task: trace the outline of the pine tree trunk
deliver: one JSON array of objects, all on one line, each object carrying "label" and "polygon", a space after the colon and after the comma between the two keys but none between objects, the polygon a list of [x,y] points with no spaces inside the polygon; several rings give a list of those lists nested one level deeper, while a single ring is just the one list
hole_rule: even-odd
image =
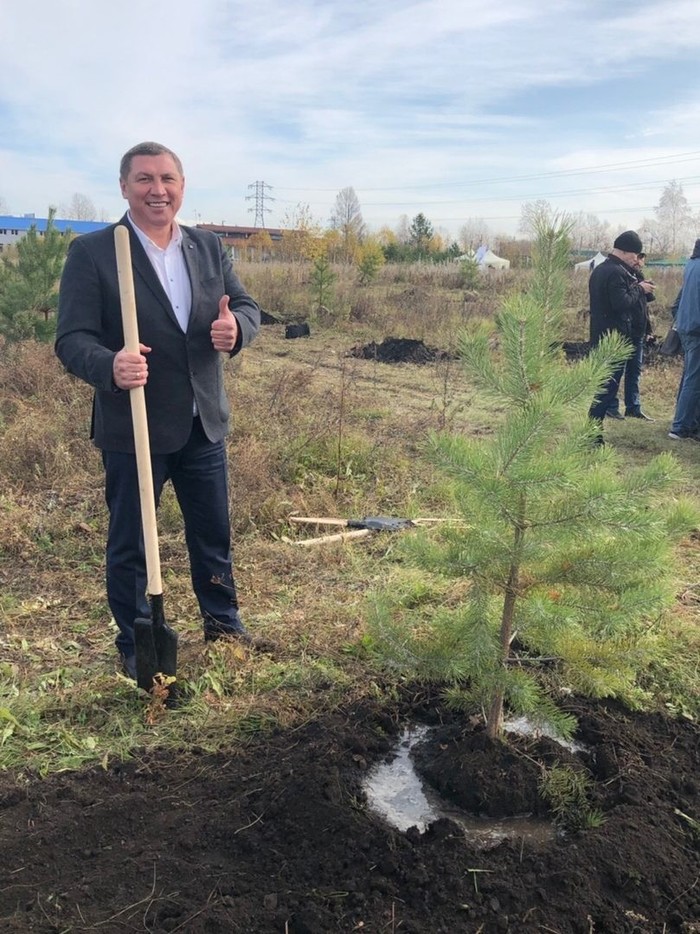
[{"label": "pine tree trunk", "polygon": [[[520,560],[525,531],[521,525],[516,525],[514,539],[513,559],[510,567],[508,580],[505,591],[500,633],[500,659],[502,667],[506,667],[510,651],[516,600],[518,595],[519,583]],[[500,735],[503,726],[504,692],[503,687],[498,687],[493,695],[486,724],[486,731],[489,738],[496,739]],[[524,501],[521,505],[521,515],[524,514]]]}]

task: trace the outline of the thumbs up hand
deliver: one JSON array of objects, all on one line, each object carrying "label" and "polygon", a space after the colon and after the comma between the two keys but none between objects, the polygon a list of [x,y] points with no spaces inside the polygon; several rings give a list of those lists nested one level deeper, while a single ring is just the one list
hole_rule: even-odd
[{"label": "thumbs up hand", "polygon": [[219,313],[217,318],[212,322],[211,331],[211,336],[212,344],[215,350],[226,353],[230,353],[235,347],[238,337],[238,324],[235,317],[228,307],[229,299],[229,295],[223,295],[219,303]]}]

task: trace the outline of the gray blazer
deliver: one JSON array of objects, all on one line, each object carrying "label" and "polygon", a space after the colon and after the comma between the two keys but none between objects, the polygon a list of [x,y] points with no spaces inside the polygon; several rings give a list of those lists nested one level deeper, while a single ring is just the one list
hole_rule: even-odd
[{"label": "gray blazer", "polygon": [[[221,441],[228,429],[229,406],[224,388],[222,354],[212,348],[210,326],[219,313],[218,304],[222,294],[230,295],[229,306],[239,324],[239,338],[231,357],[252,341],[260,326],[260,310],[241,284],[219,239],[211,232],[182,226],[183,252],[192,288],[192,309],[186,334],[180,328],[169,300],[143,248],[125,216],[119,221],[129,229],[140,341],[153,349],[147,356],[149,375],[145,390],[151,450],[158,454],[172,453],[184,447],[191,430],[193,406],[195,399],[204,431],[211,441]],[[133,452],[134,444],[129,393],[120,391],[113,383],[112,370],[114,356],[124,345],[114,240],[114,226],[78,237],[71,243],[60,284],[57,331],[55,351],[67,370],[95,388],[91,434],[96,446],[104,450]]]}]

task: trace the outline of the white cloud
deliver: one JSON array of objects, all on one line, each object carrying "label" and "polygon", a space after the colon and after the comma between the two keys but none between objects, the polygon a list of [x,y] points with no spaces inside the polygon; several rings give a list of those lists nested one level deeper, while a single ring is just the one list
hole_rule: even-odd
[{"label": "white cloud", "polygon": [[[114,6],[87,0],[27,0],[3,8],[0,52],[5,74],[0,90],[0,194],[15,212],[44,212],[47,204],[65,202],[78,190],[115,218],[124,210],[116,181],[120,154],[140,139],[159,139],[183,155],[188,183],[184,215],[234,223],[250,223],[248,185],[260,179],[276,187],[271,224],[280,221],[286,205],[308,201],[317,217],[326,220],[338,189],[352,184],[371,224],[395,223],[400,214],[421,211],[436,217],[518,217],[520,202],[550,196],[561,209],[630,212],[628,223],[636,223],[636,210],[658,201],[658,192],[612,191],[628,183],[655,182],[693,173],[691,167],[661,157],[700,149],[700,132],[692,84],[700,39],[700,5],[690,0],[643,0],[609,5],[606,0],[506,0],[498,5],[468,0],[333,0],[228,0],[125,0]],[[567,179],[547,175],[562,169],[606,165],[655,158],[659,165]]]}]

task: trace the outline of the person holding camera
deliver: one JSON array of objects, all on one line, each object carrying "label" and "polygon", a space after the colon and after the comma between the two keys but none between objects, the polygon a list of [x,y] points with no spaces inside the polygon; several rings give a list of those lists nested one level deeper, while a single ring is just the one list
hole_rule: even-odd
[{"label": "person holding camera", "polygon": [[[589,281],[590,311],[590,339],[592,347],[596,347],[604,335],[613,332],[621,333],[632,344],[633,352],[628,360],[615,370],[594,400],[588,414],[601,425],[608,412],[615,411],[621,379],[625,375],[625,416],[652,421],[643,411],[639,393],[639,379],[641,374],[644,345],[650,324],[647,306],[648,296],[653,296],[653,283],[638,274],[643,244],[638,234],[631,230],[621,233],[614,242],[613,249],[606,259],[592,271]],[[616,417],[624,418],[620,413]]]}]

